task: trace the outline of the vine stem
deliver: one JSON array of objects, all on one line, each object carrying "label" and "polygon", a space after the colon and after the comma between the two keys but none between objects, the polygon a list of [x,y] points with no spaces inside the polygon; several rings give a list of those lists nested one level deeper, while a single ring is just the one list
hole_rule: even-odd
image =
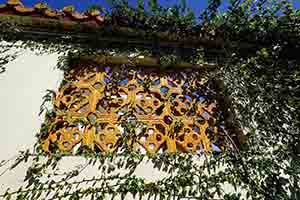
[{"label": "vine stem", "polygon": [[0,197],[5,197],[7,195],[14,195],[14,194],[30,192],[35,191],[41,191],[54,190],[52,189],[61,186],[73,185],[85,183],[96,181],[102,181],[111,180],[120,179],[118,180],[126,179],[126,177],[121,177],[115,176],[117,177],[110,177],[106,178],[102,177],[97,179],[96,178],[83,180],[81,181],[76,181],[69,183],[65,180],[63,180],[56,182],[50,182],[50,187],[46,187],[41,189],[33,189],[23,190],[19,191],[9,192],[5,194],[1,194]]},{"label": "vine stem", "polygon": [[[14,156],[13,156],[7,160],[2,164],[1,163],[0,168],[4,166],[17,157],[17,155],[16,155]],[[4,175],[5,173],[11,169],[11,167],[9,167],[5,169],[0,175],[0,177]]]}]

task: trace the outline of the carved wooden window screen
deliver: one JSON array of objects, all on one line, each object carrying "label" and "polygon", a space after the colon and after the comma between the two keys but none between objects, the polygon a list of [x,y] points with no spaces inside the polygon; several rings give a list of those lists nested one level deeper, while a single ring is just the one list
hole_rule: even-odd
[{"label": "carved wooden window screen", "polygon": [[54,105],[55,116],[50,119],[50,127],[47,135],[42,137],[42,146],[43,150],[50,153],[54,151],[54,146],[61,152],[74,152],[84,147],[96,152],[111,152],[118,151],[125,147],[135,151],[147,152],[151,154],[159,152],[200,152],[221,151],[231,145],[226,145],[224,123],[224,117],[216,98],[216,92],[211,87],[210,82],[205,80],[200,72],[194,69],[190,69],[167,71],[151,68],[106,65],[102,66],[89,64],[85,67],[76,68],[66,75],[62,84],[55,98]]}]

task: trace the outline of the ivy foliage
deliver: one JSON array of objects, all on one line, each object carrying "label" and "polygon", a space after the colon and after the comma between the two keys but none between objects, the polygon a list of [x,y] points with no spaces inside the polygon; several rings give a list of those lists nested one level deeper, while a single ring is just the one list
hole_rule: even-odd
[{"label": "ivy foliage", "polygon": [[[155,32],[160,31],[181,32],[188,32],[200,36],[201,31],[221,35],[224,42],[222,50],[204,47],[188,50],[188,57],[179,52],[180,58],[194,62],[195,56],[206,62],[214,62],[221,67],[210,74],[211,78],[223,80],[224,84],[219,86],[224,90],[224,96],[230,96],[231,100],[223,103],[230,106],[233,115],[225,116],[227,121],[236,121],[247,137],[247,142],[235,152],[226,152],[216,155],[195,155],[185,154],[148,156],[125,152],[120,155],[108,155],[96,154],[87,149],[83,151],[87,165],[97,166],[101,175],[86,179],[80,179],[80,175],[85,166],[60,174],[52,174],[59,168],[58,163],[67,157],[58,153],[44,160],[40,152],[24,151],[8,169],[12,169],[29,159],[33,160],[25,178],[25,185],[17,190],[9,190],[0,197],[6,198],[29,199],[49,198],[54,199],[80,199],[86,197],[93,199],[104,199],[121,195],[121,198],[130,193],[134,198],[152,196],[156,196],[161,199],[182,198],[209,199],[217,198],[230,199],[300,199],[300,122],[300,62],[298,54],[300,45],[299,10],[294,10],[290,2],[285,0],[276,1],[268,0],[231,0],[228,9],[220,14],[221,0],[211,0],[209,6],[199,17],[200,21],[196,21],[197,14],[190,11],[185,3],[169,8],[159,6],[156,0],[150,0],[148,11],[144,7],[145,1],[139,0],[136,8],[129,7],[127,1],[112,1],[111,22],[121,26],[128,26]],[[148,54],[152,55],[163,54],[165,60],[176,60],[172,54],[179,55],[171,50],[162,53],[155,47],[148,49],[127,47],[114,49],[71,45],[67,43],[56,43],[52,41],[34,42],[24,41],[24,47],[41,47],[41,52],[59,51],[66,54],[58,61],[58,67],[68,73],[67,64],[75,61],[78,56],[97,53],[110,54],[127,54],[134,52],[138,55]],[[146,159],[157,169],[168,172],[167,176],[156,182],[150,182],[134,175],[135,169]],[[126,169],[128,173],[116,174],[118,169]],[[3,161],[0,166],[5,168],[10,162]],[[234,188],[231,192],[225,188],[226,184]],[[49,93],[45,100],[51,100],[51,91]],[[52,114],[48,111],[46,117]],[[128,127],[129,131],[135,127]]]},{"label": "ivy foliage", "polygon": [[141,0],[138,3],[138,7],[136,8],[129,7],[126,1],[122,1],[122,3],[114,1],[111,5],[112,7],[111,19],[113,24],[117,24],[123,26],[138,28],[144,30],[153,32],[166,31],[170,32],[174,31],[181,32],[192,32],[192,28],[196,23],[196,19],[194,14],[191,9],[187,8],[185,3],[167,8],[159,5],[156,0],[149,0],[149,10],[145,10],[144,6],[145,2]]}]

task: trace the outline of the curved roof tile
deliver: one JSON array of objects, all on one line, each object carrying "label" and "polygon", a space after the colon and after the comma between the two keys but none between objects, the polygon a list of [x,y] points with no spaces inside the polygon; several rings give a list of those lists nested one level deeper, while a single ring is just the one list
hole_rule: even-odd
[{"label": "curved roof tile", "polygon": [[91,10],[86,12],[87,13],[82,13],[76,12],[74,6],[65,6],[61,11],[57,10],[53,10],[49,8],[47,4],[43,3],[38,3],[33,6],[35,7],[25,7],[21,1],[19,0],[7,0],[6,4],[0,4],[0,15],[10,14],[21,15],[26,15],[39,16],[49,18],[54,18],[54,19],[59,17],[66,18],[66,20],[78,21],[79,22],[85,21],[90,22],[94,22],[97,24],[101,24],[105,21],[105,17],[101,15],[100,11],[96,9]]},{"label": "curved roof tile", "polygon": [[12,6],[23,5],[21,1],[17,0],[8,0],[7,2],[7,6],[8,5]]},{"label": "curved roof tile", "polygon": [[[6,4],[0,4],[0,23],[4,22],[4,25],[9,26],[10,22],[15,23],[24,29],[23,33],[31,38],[33,34],[43,37],[62,37],[57,33],[62,32],[64,34],[75,33],[74,38],[81,38],[81,41],[86,41],[93,40],[101,31],[101,37],[106,38],[102,40],[109,40],[116,42],[130,43],[136,45],[140,45],[157,46],[155,45],[168,46],[172,45],[184,48],[192,48],[204,45],[211,47],[223,48],[224,42],[220,35],[213,35],[201,29],[200,32],[183,34],[168,30],[158,30],[148,34],[147,30],[144,30],[138,27],[130,27],[125,16],[125,23],[123,19],[112,19],[106,16],[102,16],[99,10],[95,9],[90,9],[84,13],[80,13],[76,11],[74,6],[66,6],[60,10],[54,10],[44,3],[40,3],[36,4],[32,7],[25,7],[20,0],[7,0]],[[86,39],[90,36],[88,34],[95,35],[89,39]],[[115,27],[115,20],[118,20]],[[5,31],[7,26],[3,26]],[[18,35],[22,37],[24,35],[20,34]],[[6,29],[9,31],[14,29]],[[81,37],[77,35],[82,34]],[[21,31],[17,29],[19,33]],[[99,32],[97,31],[99,27]],[[35,32],[31,30],[36,30]]]},{"label": "curved roof tile", "polygon": [[20,13],[30,13],[34,12],[35,9],[33,8],[28,8],[21,5],[18,5],[13,8]]}]

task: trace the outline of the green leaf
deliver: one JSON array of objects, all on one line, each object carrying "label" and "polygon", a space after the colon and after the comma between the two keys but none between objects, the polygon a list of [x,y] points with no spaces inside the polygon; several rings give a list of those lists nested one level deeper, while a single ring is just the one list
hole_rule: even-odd
[{"label": "green leaf", "polygon": [[157,0],[149,0],[149,6],[150,10],[154,13],[158,10],[158,7]]}]

